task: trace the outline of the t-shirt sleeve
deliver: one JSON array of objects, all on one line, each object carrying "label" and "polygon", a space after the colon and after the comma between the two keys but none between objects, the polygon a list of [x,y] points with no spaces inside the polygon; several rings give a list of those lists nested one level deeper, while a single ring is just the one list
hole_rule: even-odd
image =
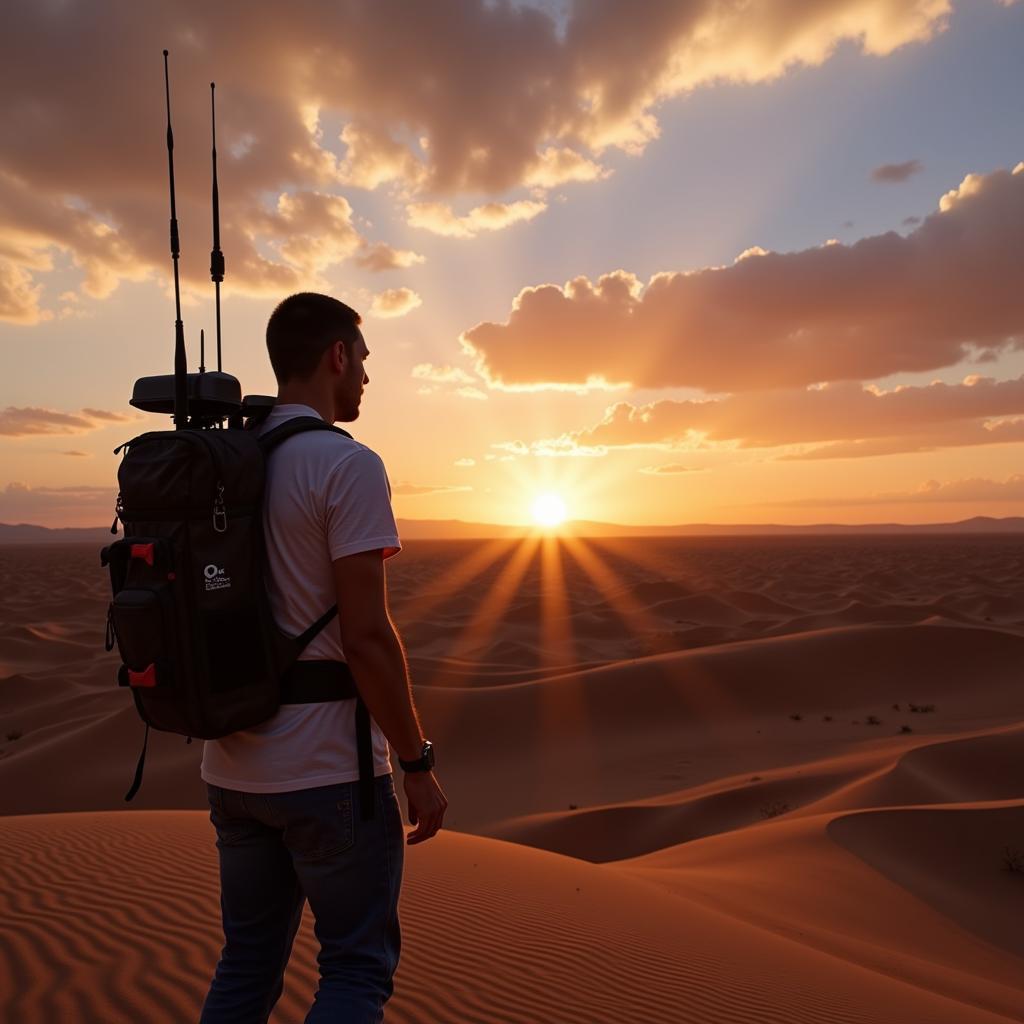
[{"label": "t-shirt sleeve", "polygon": [[384,465],[379,455],[369,449],[360,449],[346,458],[329,473],[325,484],[324,507],[327,541],[331,560],[369,550],[382,549],[382,558],[388,558],[402,550],[391,504],[391,489]]}]

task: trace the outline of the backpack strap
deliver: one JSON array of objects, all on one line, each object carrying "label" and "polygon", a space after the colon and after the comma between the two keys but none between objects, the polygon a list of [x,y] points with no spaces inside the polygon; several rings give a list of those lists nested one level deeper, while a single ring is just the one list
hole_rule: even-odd
[{"label": "backpack strap", "polygon": [[[327,661],[298,661],[298,656],[313,638],[338,614],[336,603],[301,634],[291,641],[294,660],[284,675],[281,704],[311,703],[356,697],[356,725],[361,815],[364,821],[374,817],[375,791],[373,753],[369,711],[359,694],[347,663]],[[329,430],[352,439],[348,432],[318,417],[302,416],[291,418],[278,426],[261,433],[257,439],[265,459],[284,441],[297,434],[314,430]]]},{"label": "backpack strap", "polygon": [[306,416],[298,416],[289,419],[268,431],[261,433],[257,440],[265,458],[283,442],[296,434],[314,430],[329,430],[352,439],[352,435],[343,429],[318,417]]},{"label": "backpack strap", "polygon": [[[257,440],[265,459],[285,441],[298,434],[318,430],[328,430],[353,439],[351,434],[319,417],[307,416],[298,416],[289,419],[268,431],[261,433]],[[339,610],[335,604],[298,636],[291,641],[291,653],[295,660],[307,646],[333,619]]]}]

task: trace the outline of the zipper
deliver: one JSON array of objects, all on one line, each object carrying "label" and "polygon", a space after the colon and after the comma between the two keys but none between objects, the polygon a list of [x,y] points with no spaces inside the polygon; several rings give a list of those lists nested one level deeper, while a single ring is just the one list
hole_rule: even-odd
[{"label": "zipper", "polygon": [[206,437],[202,431],[196,433],[207,450],[216,473],[217,483],[217,494],[214,500],[212,517],[214,530],[219,533],[226,533],[228,525],[227,521],[228,516],[223,496],[224,488],[222,467],[216,450]]},{"label": "zipper", "polygon": [[114,518],[110,530],[111,534],[117,535],[118,522],[123,516],[123,501],[122,494],[119,490],[115,502],[115,511]]}]

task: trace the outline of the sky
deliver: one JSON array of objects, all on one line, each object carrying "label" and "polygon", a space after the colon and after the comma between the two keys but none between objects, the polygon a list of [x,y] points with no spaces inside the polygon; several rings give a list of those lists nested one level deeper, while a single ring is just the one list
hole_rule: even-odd
[{"label": "sky", "polygon": [[1024,2],[884,0],[513,3],[468,1],[154,5],[17,0],[7,6],[0,63],[0,522],[100,526],[112,519],[119,442],[171,422],[127,405],[136,377],[172,371],[174,306],[169,248],[162,48],[169,48],[185,330],[191,370],[198,368],[200,328],[212,353],[209,81],[216,80],[222,242],[227,269],[222,295],[224,365],[249,393],[275,393],[263,332],[276,302],[298,290],[326,291],[359,310],[371,356],[360,418],[345,428],[385,460],[396,517],[528,524],[538,495],[560,496],[569,518],[629,524],[942,522],[1024,512]]}]

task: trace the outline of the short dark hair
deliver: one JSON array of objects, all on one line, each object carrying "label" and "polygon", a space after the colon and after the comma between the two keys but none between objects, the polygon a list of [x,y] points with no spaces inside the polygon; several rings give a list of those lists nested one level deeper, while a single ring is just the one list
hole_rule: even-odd
[{"label": "short dark hair", "polygon": [[306,379],[312,375],[324,353],[334,342],[342,340],[349,349],[358,337],[357,327],[362,323],[360,314],[337,299],[318,293],[304,292],[289,296],[276,307],[267,323],[266,342],[271,363],[278,383],[283,384],[295,379]]}]

